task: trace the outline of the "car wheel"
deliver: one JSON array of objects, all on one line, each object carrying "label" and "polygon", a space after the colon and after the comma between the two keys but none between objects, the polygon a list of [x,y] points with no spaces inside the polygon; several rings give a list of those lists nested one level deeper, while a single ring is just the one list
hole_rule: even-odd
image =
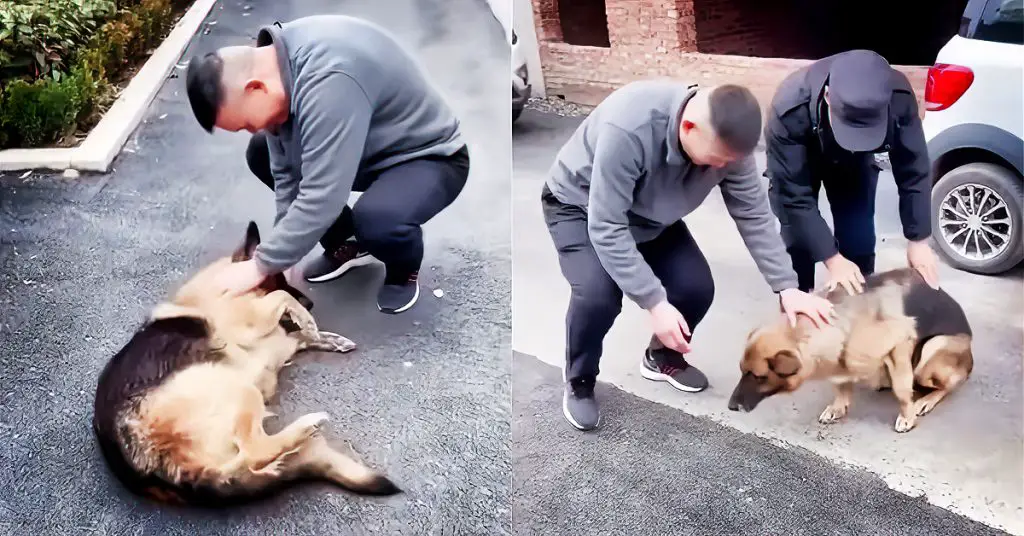
[{"label": "car wheel", "polygon": [[521,107],[513,106],[512,111],[512,119],[511,119],[513,123],[516,122],[522,113],[525,107]]},{"label": "car wheel", "polygon": [[980,274],[999,274],[1016,266],[1024,257],[1024,209],[1022,203],[1024,192],[1021,179],[1009,169],[995,164],[978,162],[967,164],[953,169],[943,176],[932,189],[932,234],[940,253],[952,267],[965,271]]}]

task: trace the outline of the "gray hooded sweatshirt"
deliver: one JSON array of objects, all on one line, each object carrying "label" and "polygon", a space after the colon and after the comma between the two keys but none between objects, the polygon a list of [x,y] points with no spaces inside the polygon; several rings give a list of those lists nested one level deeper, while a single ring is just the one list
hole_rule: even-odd
[{"label": "gray hooded sweatshirt", "polygon": [[275,46],[290,108],[290,118],[275,132],[267,132],[272,173],[275,181],[276,213],[274,228],[256,250],[255,261],[267,272],[279,272],[299,262],[312,249],[344,208],[358,176],[426,155],[451,156],[464,146],[457,117],[408,51],[391,35],[373,23],[343,15],[318,15],[260,28],[256,46]]},{"label": "gray hooded sweatshirt", "polygon": [[719,187],[727,209],[764,279],[775,292],[797,287],[797,278],[770,209],[765,182],[758,174],[753,154],[721,169],[694,165],[682,149],[679,140],[680,115],[697,86],[668,80],[648,80],[627,84],[610,95],[587,117],[558,153],[547,183],[553,195],[562,202],[587,209],[589,236],[600,263],[626,296],[646,310],[665,299],[666,290],[637,250],[636,244],[654,239],[667,227],[698,208],[714,187]]}]

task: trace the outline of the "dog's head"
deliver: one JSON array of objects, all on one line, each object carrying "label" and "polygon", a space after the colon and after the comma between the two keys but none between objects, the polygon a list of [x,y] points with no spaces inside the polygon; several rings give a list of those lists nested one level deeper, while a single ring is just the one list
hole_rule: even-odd
[{"label": "dog's head", "polygon": [[[283,290],[291,295],[304,307],[308,310],[312,309],[313,305],[312,301],[300,291],[289,284],[283,273],[278,273],[264,280],[257,290],[266,294],[278,290]],[[255,251],[261,240],[258,227],[255,222],[250,221],[243,241],[231,256],[231,262],[240,262],[252,259]]]},{"label": "dog's head", "polygon": [[795,391],[802,383],[804,378],[800,373],[802,368],[797,340],[792,329],[785,322],[757,328],[748,335],[744,355],[740,363],[741,377],[728,402],[729,409],[735,411],[751,411],[764,399],[775,394]]}]

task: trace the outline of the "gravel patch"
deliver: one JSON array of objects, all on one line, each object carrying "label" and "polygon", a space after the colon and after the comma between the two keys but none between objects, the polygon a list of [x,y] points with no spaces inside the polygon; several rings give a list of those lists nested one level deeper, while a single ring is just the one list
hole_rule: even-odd
[{"label": "gravel patch", "polygon": [[588,115],[593,109],[593,107],[570,102],[558,97],[550,97],[546,98],[530,98],[526,107],[543,113],[549,113],[564,117],[576,117]]}]

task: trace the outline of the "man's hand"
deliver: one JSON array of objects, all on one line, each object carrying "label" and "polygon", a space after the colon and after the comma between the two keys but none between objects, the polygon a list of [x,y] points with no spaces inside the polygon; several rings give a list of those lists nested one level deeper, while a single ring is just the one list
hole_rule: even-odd
[{"label": "man's hand", "polygon": [[863,292],[863,286],[865,279],[857,265],[837,252],[835,255],[824,261],[824,263],[829,273],[830,278],[827,286],[830,291],[841,285],[851,295]]},{"label": "man's hand", "polygon": [[809,318],[815,326],[820,328],[823,324],[830,324],[834,316],[834,308],[832,303],[821,297],[806,293],[795,288],[790,288],[780,292],[780,304],[789,321],[791,326],[796,326],[798,314],[803,314]]},{"label": "man's hand", "polygon": [[668,348],[684,354],[690,352],[690,346],[687,340],[692,334],[684,318],[676,308],[666,301],[662,301],[649,310],[651,316],[653,331],[660,341]]},{"label": "man's hand", "polygon": [[907,248],[907,258],[909,266],[919,272],[928,284],[935,289],[939,288],[937,261],[935,254],[925,239],[920,241],[910,241]]},{"label": "man's hand", "polygon": [[214,281],[215,291],[228,296],[237,296],[245,293],[257,287],[266,279],[267,275],[262,272],[253,259],[226,265],[217,275]]}]

